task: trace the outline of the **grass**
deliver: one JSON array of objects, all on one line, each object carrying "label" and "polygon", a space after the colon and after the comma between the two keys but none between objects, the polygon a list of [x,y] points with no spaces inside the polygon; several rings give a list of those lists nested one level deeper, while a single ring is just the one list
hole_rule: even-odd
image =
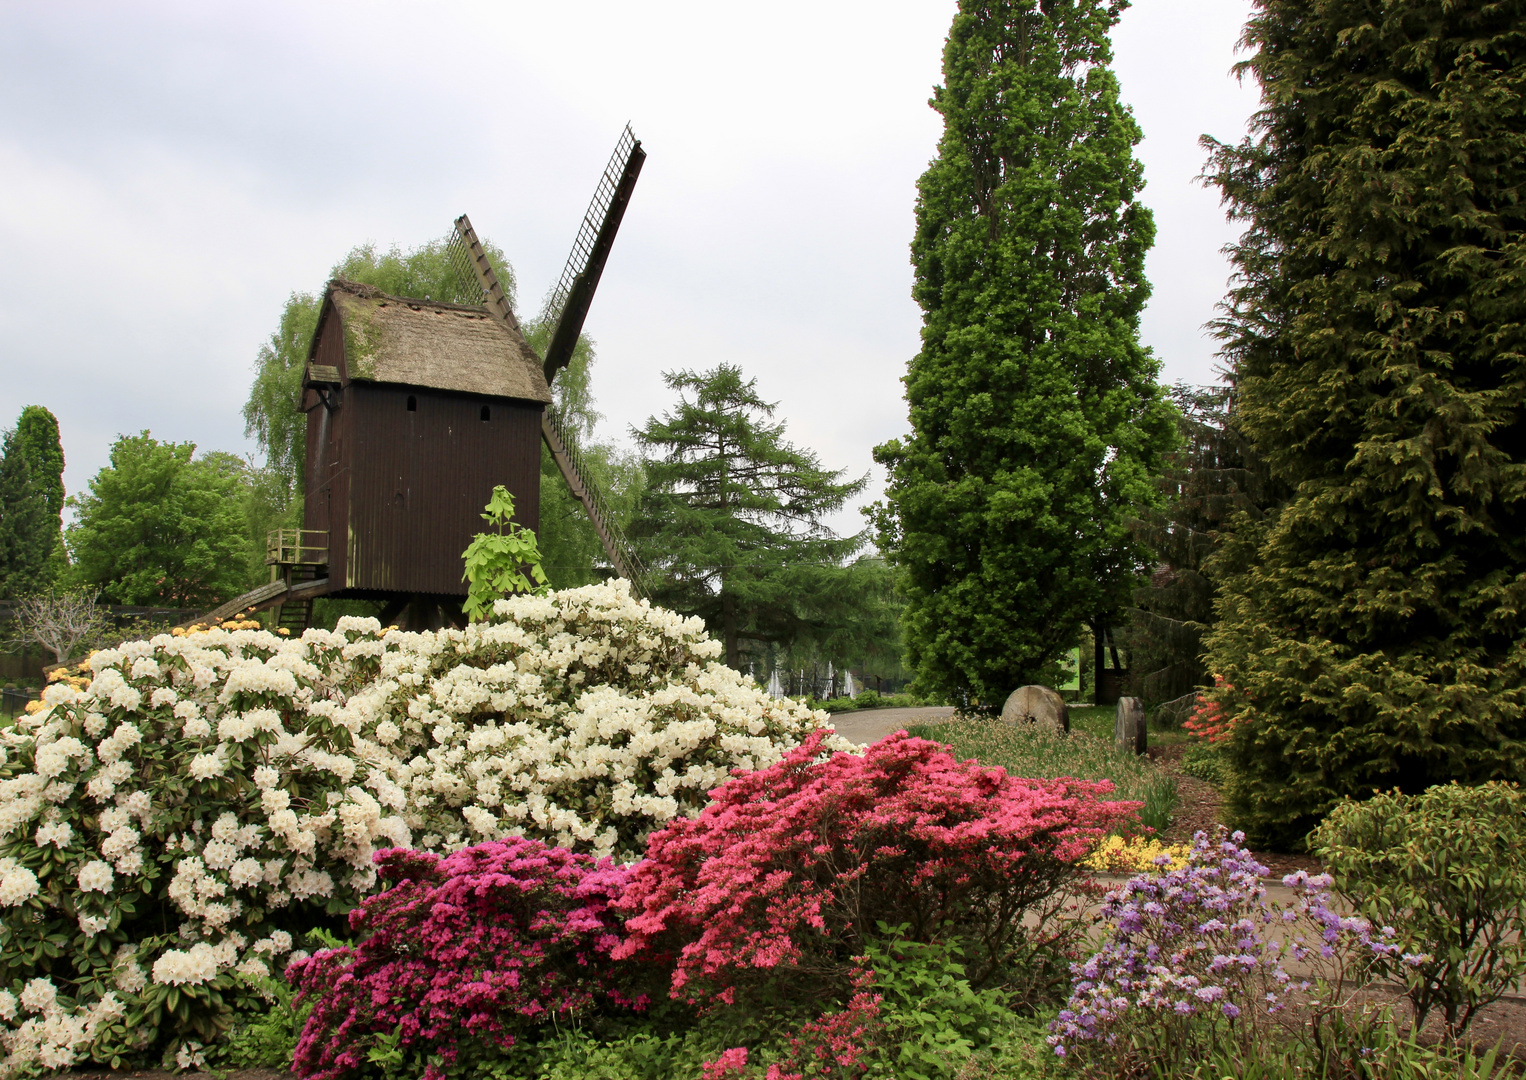
[{"label": "grass", "polygon": [[[1082,731],[1108,741],[1112,740],[1117,709],[1113,706],[1071,705],[1069,714],[1073,731]],[[1179,728],[1158,728],[1152,725],[1148,737],[1151,746],[1173,745],[1191,741],[1193,737],[1187,732]]]},{"label": "grass", "polygon": [[[1168,826],[1178,801],[1176,781],[1145,758],[1115,748],[1112,741],[1112,710],[1104,708],[1072,709],[1072,731],[1067,736],[1036,725],[1012,725],[996,719],[957,719],[934,725],[917,725],[908,729],[911,734],[951,745],[955,756],[1005,768],[1010,774],[1028,778],[1072,777],[1085,780],[1112,780],[1119,798],[1143,802],[1140,818],[1143,825],[1161,832]],[[1099,734],[1101,714],[1107,714],[1106,736]]]}]

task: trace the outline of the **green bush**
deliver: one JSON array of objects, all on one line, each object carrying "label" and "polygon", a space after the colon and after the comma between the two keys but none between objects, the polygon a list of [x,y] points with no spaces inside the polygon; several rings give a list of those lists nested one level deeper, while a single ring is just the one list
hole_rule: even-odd
[{"label": "green bush", "polygon": [[1333,875],[1341,892],[1376,925],[1394,927],[1408,960],[1393,958],[1383,964],[1405,982],[1418,1027],[1433,1008],[1441,1010],[1450,1037],[1466,1029],[1480,1008],[1500,998],[1526,974],[1526,794],[1515,784],[1493,782],[1470,788],[1451,783],[1413,795],[1380,792],[1364,802],[1348,801],[1336,807],[1311,836],[1311,846]]},{"label": "green bush", "polygon": [[1270,1039],[1250,1044],[1218,1047],[1188,1073],[1180,1074],[1181,1080],[1392,1080],[1502,1080],[1519,1076],[1519,1069],[1495,1047],[1481,1053],[1465,1045],[1421,1043],[1413,1030],[1402,1034],[1389,1009],[1357,1012],[1349,1017],[1336,1014],[1324,1023],[1320,1038]]},{"label": "green bush", "polygon": [[1230,764],[1222,752],[1213,745],[1206,742],[1196,742],[1189,746],[1181,762],[1181,772],[1215,785],[1222,785],[1230,779],[1232,772]]},{"label": "green bush", "polygon": [[859,692],[856,699],[858,709],[874,709],[883,707],[881,696],[876,690],[867,689]]},{"label": "green bush", "polygon": [[311,1003],[298,1007],[293,1004],[294,992],[284,980],[266,977],[254,977],[245,979],[270,1004],[266,1011],[238,1014],[231,1025],[224,1044],[217,1055],[226,1066],[237,1069],[264,1068],[285,1070],[291,1066],[297,1038],[312,1008]]},{"label": "green bush", "polygon": [[884,1024],[883,1041],[870,1068],[871,1074],[907,1080],[937,1080],[959,1074],[961,1065],[976,1051],[1000,1042],[1011,1013],[1004,992],[995,986],[974,990],[965,975],[966,966],[958,946],[922,944],[899,937],[869,948],[868,961],[874,973],[873,992],[882,995],[879,1020]]},{"label": "green bush", "polygon": [[838,697],[817,702],[812,708],[821,709],[831,714],[856,710],[860,706],[855,699],[847,697]]}]

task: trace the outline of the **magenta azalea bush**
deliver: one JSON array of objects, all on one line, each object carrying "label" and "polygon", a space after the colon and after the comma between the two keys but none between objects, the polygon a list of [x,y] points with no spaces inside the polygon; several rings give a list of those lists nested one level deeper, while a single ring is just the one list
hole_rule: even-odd
[{"label": "magenta azalea bush", "polygon": [[[626,886],[630,872],[610,862],[524,838],[481,844],[446,856],[396,849],[377,854],[378,872],[391,886],[350,913],[351,927],[364,938],[356,946],[324,951],[292,964],[287,973],[314,1008],[296,1048],[295,1072],[312,1080],[333,1080],[353,1076],[385,1056],[449,1065],[507,1049],[528,1029],[553,1018],[572,1019],[605,999],[622,1000],[617,968],[608,959],[622,932],[611,906]],[[444,1074],[432,1063],[424,1069],[425,1079]]]},{"label": "magenta azalea bush", "polygon": [[672,964],[671,994],[692,1001],[735,1001],[737,990],[788,976],[792,993],[845,1001],[865,942],[885,926],[914,942],[963,937],[976,984],[993,975],[1025,933],[1023,914],[1052,900],[1083,871],[1077,864],[1106,832],[1140,804],[1107,800],[1112,784],[1069,780],[1026,780],[952,756],[944,746],[900,733],[855,754],[820,756],[821,736],[813,736],[772,766],[739,775],[711,793],[711,803],[693,820],[676,820],[650,838],[646,858],[635,866],[619,906],[629,914],[626,937],[612,955],[661,959]]}]

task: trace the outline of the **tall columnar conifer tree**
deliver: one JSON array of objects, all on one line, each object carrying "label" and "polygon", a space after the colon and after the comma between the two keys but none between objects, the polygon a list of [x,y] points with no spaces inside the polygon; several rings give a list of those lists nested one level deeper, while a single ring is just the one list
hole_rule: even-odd
[{"label": "tall columnar conifer tree", "polygon": [[904,571],[908,657],[921,684],[964,703],[997,708],[1013,688],[1041,677],[1045,665],[1074,643],[1081,623],[1101,621],[1127,602],[1141,556],[1125,525],[1131,504],[1153,499],[1151,474],[1174,437],[1171,410],[1155,380],[1158,365],[1137,340],[1138,317],[1149,292],[1142,266],[1153,237],[1153,217],[1135,199],[1144,182],[1132,149],[1141,137],[1110,69],[1109,31],[1126,5],[1119,0],[963,0],[946,43],[943,84],[931,100],[946,122],[937,157],[918,183],[914,295],[924,311],[923,346],[905,378],[913,434],[877,448],[876,459],[889,467],[888,504],[878,516],[882,544]]},{"label": "tall columnar conifer tree", "polygon": [[1246,232],[1233,255],[1240,277],[1220,326],[1231,365],[1240,426],[1287,497],[1260,523],[1245,522],[1221,554],[1222,593],[1209,661],[1234,688],[1224,694],[1236,720],[1231,746],[1238,774],[1229,794],[1236,821],[1260,842],[1295,843],[1337,799],[1395,786],[1411,792],[1450,779],[1526,778],[1526,415],[1526,199],[1526,3],[1436,0],[1261,0],[1244,36],[1264,100],[1250,139],[1236,146],[1214,144],[1210,171]]},{"label": "tall columnar conifer tree", "polygon": [[0,462],[0,596],[17,598],[48,588],[67,566],[62,534],[63,482],[64,461],[57,420],[47,408],[33,405],[23,409],[14,430],[5,433]]}]

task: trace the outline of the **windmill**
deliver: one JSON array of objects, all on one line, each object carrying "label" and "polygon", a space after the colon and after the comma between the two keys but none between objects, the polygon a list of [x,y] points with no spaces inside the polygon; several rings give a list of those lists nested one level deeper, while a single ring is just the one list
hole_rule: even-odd
[{"label": "windmill", "polygon": [[197,621],[212,622],[275,606],[279,625],[296,633],[308,625],[313,600],[320,596],[381,600],[384,621],[399,619],[411,629],[432,629],[461,619],[461,553],[480,526],[479,514],[495,484],[504,484],[514,496],[520,523],[538,527],[541,442],[547,446],[567,487],[586,511],[613,572],[642,591],[644,573],[589,475],[570,429],[559,414],[549,387],[571,358],[646,154],[627,125],[610,159],[575,238],[572,252],[540,318],[552,331],[543,357],[527,341],[467,215],[458,217],[446,251],[458,285],[453,297],[396,297],[338,278],[327,286],[306,368],[301,407],[308,417],[304,529],[272,531],[266,553],[272,581],[217,608]]}]

